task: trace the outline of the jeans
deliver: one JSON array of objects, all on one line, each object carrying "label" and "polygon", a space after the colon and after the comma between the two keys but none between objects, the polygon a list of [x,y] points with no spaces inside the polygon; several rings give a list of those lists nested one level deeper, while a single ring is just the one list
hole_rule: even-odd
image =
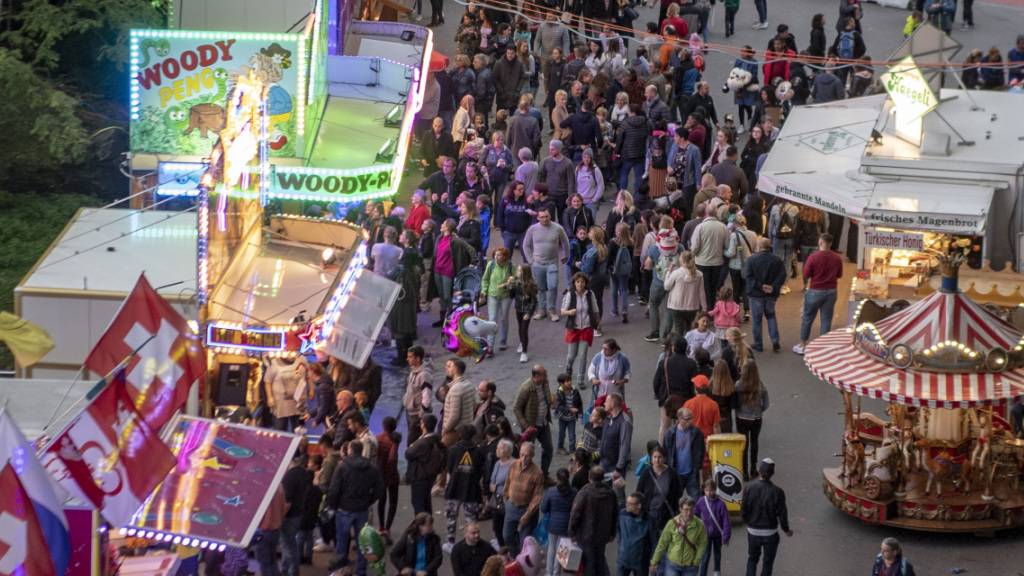
[{"label": "jeans", "polygon": [[767,20],[767,0],[754,0],[755,5],[758,15],[758,19],[759,23],[765,23]]},{"label": "jeans", "polygon": [[[336,513],[335,518],[336,531],[335,540],[335,549],[338,557],[334,564],[338,567],[345,567],[349,565],[349,556],[350,544],[353,532],[357,536],[362,528],[368,521],[369,511],[350,512],[339,509]],[[357,551],[356,576],[366,576],[367,562],[360,548],[356,546]]]},{"label": "jeans", "polygon": [[439,306],[441,317],[443,320],[452,306],[453,290],[453,278],[445,276],[439,274],[435,274],[435,282],[437,286],[438,295],[440,300],[440,306]]},{"label": "jeans", "polygon": [[582,559],[584,566],[584,576],[610,576],[610,573],[605,552],[606,544],[585,544],[579,541],[578,544],[582,550]]},{"label": "jeans", "polygon": [[511,502],[505,501],[505,516],[503,530],[503,535],[505,540],[505,544],[509,549],[512,555],[518,555],[521,550],[523,540],[532,534],[536,526],[537,522],[536,514],[524,527],[520,528],[519,523],[528,508],[527,506],[521,507],[517,506]]},{"label": "jeans", "polygon": [[[509,312],[513,301],[509,298],[499,298],[492,296],[487,296],[487,311],[489,320],[498,324],[498,343],[502,346],[507,346],[509,327]],[[493,349],[495,343],[493,335],[487,337],[488,344]]]},{"label": "jeans", "polygon": [[279,576],[280,572],[276,557],[276,551],[280,536],[280,530],[259,530],[258,534],[260,538],[255,547],[255,555],[260,568],[261,575],[266,576]]},{"label": "jeans", "polygon": [[589,345],[586,341],[580,340],[580,341],[569,343],[565,367],[565,372],[573,376],[575,363],[575,374],[574,378],[577,388],[581,389],[585,389],[587,380],[586,375],[588,363],[588,355]]},{"label": "jeans", "polygon": [[758,445],[759,435],[762,425],[762,418],[750,419],[736,417],[736,432],[745,436],[746,440],[743,457],[744,473],[744,477],[754,477],[756,473],[756,469],[758,462]]},{"label": "jeans", "polygon": [[617,564],[617,576],[645,576],[647,570],[640,570],[632,568],[628,568],[621,564]]},{"label": "jeans", "polygon": [[569,445],[569,452],[575,451],[576,443],[576,420],[562,420],[558,420],[559,428],[557,443],[557,447],[564,450],[565,446],[564,442],[567,436],[568,437]]},{"label": "jeans", "polygon": [[531,264],[531,271],[538,286],[538,309],[542,312],[554,313],[557,314],[559,310],[556,303],[558,295],[559,269],[558,261],[548,264]]},{"label": "jeans", "polygon": [[693,463],[696,469],[687,474],[678,474],[679,483],[685,494],[695,501],[696,501],[701,493],[700,470],[702,463]]},{"label": "jeans", "polygon": [[974,27],[973,10],[973,4],[974,0],[963,0],[962,23]]},{"label": "jeans", "polygon": [[525,263],[526,259],[525,253],[523,250],[523,240],[525,236],[525,232],[517,233],[502,231],[502,236],[504,247],[508,249],[510,253],[510,257],[514,256],[516,247],[518,250]]},{"label": "jeans", "polygon": [[611,295],[613,315],[626,315],[628,312],[628,291],[630,278],[627,274],[620,276],[611,276],[612,290]]},{"label": "jeans", "polygon": [[667,317],[667,309],[665,305],[666,295],[663,284],[652,282],[649,293],[648,306],[650,321],[650,334],[663,340],[667,337],[668,333],[671,328],[669,319]]},{"label": "jeans", "polygon": [[274,421],[274,427],[278,430],[293,433],[300,424],[300,419],[298,415],[276,418],[275,416]]},{"label": "jeans", "polygon": [[837,296],[837,289],[831,289],[823,290],[811,289],[805,292],[801,325],[800,337],[801,343],[806,343],[810,336],[811,327],[817,314],[820,310],[820,334],[824,335],[831,331],[832,320]]},{"label": "jeans", "polygon": [[778,533],[771,536],[755,536],[748,533],[747,537],[748,541],[748,554],[746,576],[757,576],[757,566],[763,552],[764,557],[761,574],[763,576],[771,576],[773,571],[773,565],[780,541],[780,537]]},{"label": "jeans", "polygon": [[762,315],[767,321],[769,335],[773,344],[778,344],[780,339],[775,311],[776,299],[769,297],[750,296],[749,300],[752,319],[753,349],[758,352],[763,351],[762,326]]},{"label": "jeans", "polygon": [[550,533],[549,532],[546,559],[546,568],[544,573],[548,576],[560,576],[563,572],[556,558],[558,542],[561,536]]},{"label": "jeans", "polygon": [[721,568],[722,548],[722,540],[720,536],[718,537],[709,537],[707,543],[704,555],[701,561],[700,568],[700,576],[707,576],[712,553],[714,554],[714,572],[720,572]]},{"label": "jeans", "polygon": [[696,566],[684,566],[676,565],[669,561],[665,561],[665,576],[697,576],[699,568]]},{"label": "jeans", "polygon": [[282,572],[287,576],[298,576],[299,572],[299,565],[301,561],[301,555],[299,550],[298,535],[300,531],[301,520],[301,516],[287,517],[283,519],[281,530],[282,558]]},{"label": "jeans", "polygon": [[298,534],[298,547],[300,555],[303,561],[307,562],[311,562],[313,557],[314,537],[314,532],[311,528],[310,530],[300,530]]},{"label": "jeans", "polygon": [[634,173],[634,185],[631,192],[635,197],[640,186],[645,167],[645,158],[640,158],[636,159],[622,159],[619,176],[619,189],[627,189],[628,185],[630,172]]}]

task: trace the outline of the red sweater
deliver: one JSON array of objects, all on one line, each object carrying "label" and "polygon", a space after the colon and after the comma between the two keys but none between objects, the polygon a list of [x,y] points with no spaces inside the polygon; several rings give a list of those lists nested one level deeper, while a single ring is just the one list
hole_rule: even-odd
[{"label": "red sweater", "polygon": [[819,250],[812,253],[807,259],[803,268],[803,277],[810,280],[809,288],[815,290],[828,290],[837,288],[837,280],[842,277],[843,265],[841,256],[832,250],[823,251]]},{"label": "red sweater", "polygon": [[425,204],[421,204],[412,208],[404,224],[405,229],[413,231],[418,235],[421,233],[421,226],[431,215],[430,210]]}]

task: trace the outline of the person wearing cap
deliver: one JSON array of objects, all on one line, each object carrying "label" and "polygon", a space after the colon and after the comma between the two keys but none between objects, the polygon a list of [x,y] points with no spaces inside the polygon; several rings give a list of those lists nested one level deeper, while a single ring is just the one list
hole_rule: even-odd
[{"label": "person wearing cap", "polygon": [[696,499],[700,492],[700,476],[705,454],[705,436],[701,429],[694,425],[694,414],[690,409],[684,406],[676,412],[676,425],[666,431],[662,439],[662,445],[666,451],[668,459],[668,466],[679,476],[680,484],[691,499]]},{"label": "person wearing cap", "polygon": [[794,534],[789,525],[785,494],[783,490],[771,482],[776,467],[773,459],[765,458],[758,463],[758,479],[751,481],[744,486],[741,510],[741,516],[747,528],[748,554],[746,576],[756,576],[758,563],[762,565],[761,576],[771,576],[776,555],[780,541],[779,528],[790,537]]},{"label": "person wearing cap", "polygon": [[699,429],[705,437],[721,432],[721,419],[719,405],[710,395],[711,391],[710,380],[703,374],[698,374],[691,379],[698,394],[686,402],[683,407],[691,411],[693,418],[693,425]]},{"label": "person wearing cap", "polygon": [[649,248],[647,254],[643,255],[644,261],[644,269],[652,271],[651,283],[648,301],[648,305],[650,320],[650,332],[644,339],[649,342],[656,342],[664,340],[671,329],[671,323],[667,315],[667,309],[663,304],[666,300],[665,279],[677,264],[678,238],[672,218],[666,215],[661,218],[656,238],[656,243]]}]

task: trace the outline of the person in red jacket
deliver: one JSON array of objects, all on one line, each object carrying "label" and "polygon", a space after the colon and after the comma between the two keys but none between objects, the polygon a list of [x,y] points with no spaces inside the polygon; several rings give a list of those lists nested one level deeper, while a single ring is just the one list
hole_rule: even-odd
[{"label": "person in red jacket", "polygon": [[833,238],[829,233],[819,235],[818,250],[807,257],[803,269],[803,275],[806,288],[804,298],[803,312],[801,324],[801,341],[793,347],[794,353],[802,355],[810,335],[810,330],[815,317],[820,310],[820,327],[822,336],[830,331],[837,294],[838,279],[842,277],[843,267],[842,257],[831,249]]},{"label": "person in red jacket", "polygon": [[388,416],[383,419],[382,424],[383,431],[376,436],[378,446],[377,455],[377,465],[382,477],[385,490],[378,502],[379,531],[386,540],[390,541],[389,533],[397,512],[398,492],[400,481],[398,466],[398,448],[402,440],[402,435],[397,432],[397,422],[395,418]]},{"label": "person in red jacket", "polygon": [[788,81],[790,76],[790,59],[796,57],[796,52],[787,47],[785,38],[777,36],[772,40],[772,50],[766,51],[763,72],[765,86],[772,86],[772,83],[775,78],[780,78],[785,81]]},{"label": "person in red jacket", "polygon": [[404,228],[418,234],[421,232],[422,225],[425,221],[430,219],[431,213],[430,208],[425,205],[423,192],[419,191],[415,191],[412,195],[411,200],[411,208],[404,224]]}]

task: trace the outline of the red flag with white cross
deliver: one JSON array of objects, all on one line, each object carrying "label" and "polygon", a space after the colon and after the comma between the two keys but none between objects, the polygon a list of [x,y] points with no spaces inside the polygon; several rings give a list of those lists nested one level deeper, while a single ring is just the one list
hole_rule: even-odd
[{"label": "red flag with white cross", "polygon": [[162,297],[151,286],[144,275],[140,275],[136,285],[86,359],[84,363],[89,370],[105,376],[128,358],[125,368],[127,389],[137,409],[150,429],[157,431],[185,404],[191,385],[205,373],[205,356],[198,337],[193,333],[186,320]]}]

